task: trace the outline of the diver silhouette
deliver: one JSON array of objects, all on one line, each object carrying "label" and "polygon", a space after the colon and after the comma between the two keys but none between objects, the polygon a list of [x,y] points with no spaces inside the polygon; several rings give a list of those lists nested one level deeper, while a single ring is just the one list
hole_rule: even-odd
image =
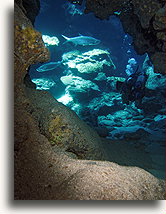
[{"label": "diver silhouette", "polygon": [[142,99],[145,95],[145,86],[147,79],[147,73],[146,75],[145,71],[141,71],[139,70],[139,66],[137,66],[136,70],[129,76],[123,84],[120,91],[122,94],[122,99],[123,103],[128,105],[132,102],[135,102],[136,105],[140,105],[142,101]]}]

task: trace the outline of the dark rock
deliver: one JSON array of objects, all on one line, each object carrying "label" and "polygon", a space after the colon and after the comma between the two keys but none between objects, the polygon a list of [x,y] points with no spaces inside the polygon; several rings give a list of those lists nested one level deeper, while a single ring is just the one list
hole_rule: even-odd
[{"label": "dark rock", "polygon": [[134,115],[133,120],[143,120],[144,118],[144,116],[142,115],[137,115],[139,116],[135,116]]},{"label": "dark rock", "polygon": [[113,139],[124,139],[128,141],[135,140],[145,139],[146,137],[150,136],[150,133],[144,128],[138,125],[134,125],[136,126],[126,127],[119,127],[114,130],[110,132],[110,136],[111,135]]},{"label": "dark rock", "polygon": [[150,135],[151,134],[144,129],[142,128],[138,128],[140,129],[136,130],[136,132],[132,133],[125,133],[124,135],[124,139],[129,140],[135,140],[144,139]]},{"label": "dark rock", "polygon": [[155,21],[154,19],[153,25],[155,30],[164,30],[165,28],[165,7],[161,8],[157,11],[157,12],[155,16]]},{"label": "dark rock", "polygon": [[125,109],[124,108],[124,106],[122,105],[114,105],[110,106],[105,104],[106,105],[101,106],[98,111],[98,115],[100,116],[101,115],[107,116],[106,115],[114,113],[117,111]]},{"label": "dark rock", "polygon": [[35,19],[38,14],[40,10],[40,0],[22,0],[22,4],[25,10],[26,10],[26,14],[25,14],[29,19],[32,23],[34,26]]},{"label": "dark rock", "polygon": [[148,128],[153,129],[161,129],[165,130],[166,124],[165,123],[165,119],[160,119],[162,120],[156,121],[151,122]]},{"label": "dark rock", "polygon": [[143,98],[142,105],[141,103],[140,107],[143,111],[145,115],[151,115],[158,112],[159,110],[163,108],[163,103],[160,103],[161,100],[159,101],[153,97],[151,98]]},{"label": "dark rock", "polygon": [[92,1],[94,0],[86,0],[86,6],[85,13],[94,12],[95,16],[101,19],[108,19],[110,16],[115,14],[115,12],[120,11],[119,17],[122,23],[124,29],[126,33],[130,34],[133,38],[133,43],[134,47],[138,54],[143,54],[148,53],[148,54],[154,65],[155,71],[164,74],[165,72],[165,47],[164,49],[165,38],[164,33],[157,31],[159,30],[165,32],[165,14],[164,3],[157,0],[141,0],[143,1],[135,0],[128,1],[120,0],[111,0],[111,4],[109,0]]},{"label": "dark rock", "polygon": [[156,50],[153,54],[149,54],[149,56],[153,63],[154,64],[154,68],[155,72],[163,74],[165,74],[165,68],[166,64],[165,57],[165,52],[160,52],[162,51],[158,52]]},{"label": "dark rock", "polygon": [[24,83],[26,86],[27,87],[36,89],[36,84],[32,82],[30,76],[28,72],[25,76],[24,81]]},{"label": "dark rock", "polygon": [[154,121],[152,118],[146,118],[142,120],[142,121],[146,123],[150,123]]},{"label": "dark rock", "polygon": [[145,122],[137,120],[132,120],[134,121],[129,122],[127,126],[127,127],[138,126],[143,127],[147,127],[147,124]]},{"label": "dark rock", "polygon": [[100,137],[107,137],[109,134],[109,130],[105,127],[95,127],[96,132],[97,132]]}]

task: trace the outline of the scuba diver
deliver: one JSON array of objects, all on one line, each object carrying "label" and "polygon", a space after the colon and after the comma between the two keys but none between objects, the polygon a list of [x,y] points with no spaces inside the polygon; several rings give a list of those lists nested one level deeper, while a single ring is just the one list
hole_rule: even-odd
[{"label": "scuba diver", "polygon": [[139,71],[139,66],[137,66],[137,68],[134,73],[131,74],[126,80],[123,85],[121,89],[122,97],[123,104],[124,103],[128,105],[131,103],[129,102],[135,102],[136,105],[140,105],[142,101],[142,99],[145,95],[145,86],[147,78],[145,71]]},{"label": "scuba diver", "polygon": [[138,70],[139,66],[138,66],[135,72],[128,77],[124,83],[121,89],[122,97],[122,99],[123,103],[128,104],[131,102],[137,101],[136,102],[137,105],[141,104],[142,100],[142,99],[145,95],[145,86],[147,78],[147,76],[145,72],[144,71],[140,71]]},{"label": "scuba diver", "polygon": [[[128,78],[126,80],[122,85],[120,88],[120,92],[122,93],[122,99],[123,103],[129,105],[131,101],[132,102],[135,102],[136,106],[138,106],[141,104],[142,100],[142,99],[145,95],[145,86],[147,79],[148,76],[147,75],[145,72],[146,71],[139,70],[139,66],[137,66],[136,70],[135,68],[135,72],[133,68],[134,67],[136,66],[136,62],[133,67],[132,65],[132,70],[131,67],[131,66],[126,67],[126,73],[128,74]],[[117,90],[119,87],[117,82],[117,84]],[[130,59],[132,61],[133,59],[134,58]],[[129,67],[130,69],[128,69]]]}]

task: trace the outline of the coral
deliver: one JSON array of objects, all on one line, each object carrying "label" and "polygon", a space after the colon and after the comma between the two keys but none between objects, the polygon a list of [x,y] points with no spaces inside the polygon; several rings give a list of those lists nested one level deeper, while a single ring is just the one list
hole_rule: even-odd
[{"label": "coral", "polygon": [[61,81],[66,85],[67,85],[66,91],[67,95],[69,93],[70,95],[73,94],[73,100],[74,98],[77,94],[82,94],[82,97],[84,93],[87,97],[94,91],[100,91],[99,87],[96,84],[89,80],[86,80],[80,77],[76,76],[68,75],[70,76],[63,76],[61,77]]},{"label": "coral", "polygon": [[74,51],[63,54],[62,58],[63,62],[63,64],[68,66],[69,68],[73,68],[77,69],[80,73],[90,73],[97,72],[103,70],[103,66],[105,65],[114,69],[116,69],[116,68],[112,61],[110,57],[110,53],[108,51],[100,49],[95,49],[85,52]]},{"label": "coral", "polygon": [[73,78],[75,78],[71,75],[67,76],[63,76],[60,78],[63,83],[63,84],[68,85],[75,85],[74,82]]},{"label": "coral", "polygon": [[57,47],[59,43],[59,39],[56,37],[55,36],[51,37],[47,35],[42,35],[42,38],[46,46],[51,46],[56,45]]},{"label": "coral", "polygon": [[91,56],[89,57],[96,56],[104,54],[109,55],[111,54],[106,50],[98,49],[94,49],[83,53],[82,55],[85,56]]},{"label": "coral", "polygon": [[100,72],[100,74],[99,72],[97,76],[94,80],[98,81],[102,81],[107,79],[106,75],[104,74],[106,73]]},{"label": "coral", "polygon": [[63,103],[64,105],[68,105],[69,103],[73,101],[73,99],[69,93],[67,93],[61,97],[57,99],[57,101]]},{"label": "coral", "polygon": [[67,52],[62,55],[62,60],[65,61],[71,60],[75,58],[76,58],[76,57],[81,55],[81,52],[77,50],[72,51],[68,52]]},{"label": "coral", "polygon": [[27,18],[24,14],[20,7],[16,4],[15,3],[14,24],[14,67],[15,71],[17,71],[14,76],[14,80],[15,84],[14,83],[15,97],[15,105],[21,106],[20,105],[27,107],[26,106],[28,105],[29,101],[25,98],[24,87],[23,88],[24,79],[27,73],[27,71],[30,65],[34,63],[41,62],[45,62],[50,59],[49,58],[49,54],[48,50],[45,46],[41,38],[41,34],[35,30],[33,28],[32,24]]},{"label": "coral", "polygon": [[38,90],[48,90],[52,87],[55,86],[56,83],[51,79],[49,78],[34,78],[33,77],[32,82],[36,84],[37,87],[35,88]]},{"label": "coral", "polygon": [[[19,40],[15,40],[14,46],[15,48],[15,55],[17,55],[25,64],[28,61],[29,64],[35,63],[39,61],[39,60],[44,61],[46,61],[46,57],[44,57],[48,55],[48,51],[43,45],[43,43],[41,39],[41,34],[33,29],[32,27],[28,27],[20,26],[16,25],[15,28],[14,34],[15,38],[19,38]],[[32,58],[32,53],[34,54]],[[45,52],[45,56],[44,55]],[[44,54],[41,54],[42,53]]]},{"label": "coral", "polygon": [[112,76],[111,77],[107,77],[107,81],[120,81],[124,82],[125,80],[126,79],[122,77],[118,77]]},{"label": "coral", "polygon": [[50,122],[48,130],[50,137],[51,138],[49,138],[53,146],[53,144],[61,145],[63,141],[64,137],[64,136],[69,135],[67,134],[71,131],[70,130],[65,128],[65,123],[64,125],[62,116],[58,115],[59,116],[54,116],[56,117],[52,120]]}]

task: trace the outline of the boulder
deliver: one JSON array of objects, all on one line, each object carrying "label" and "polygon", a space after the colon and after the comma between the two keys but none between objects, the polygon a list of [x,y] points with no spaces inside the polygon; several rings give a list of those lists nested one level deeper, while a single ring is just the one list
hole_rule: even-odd
[{"label": "boulder", "polygon": [[150,132],[146,129],[143,127],[141,127],[137,125],[130,127],[119,127],[114,130],[111,133],[110,131],[110,136],[115,139],[124,139],[128,141],[144,139],[148,137],[150,134]]},{"label": "boulder", "polygon": [[80,77],[76,76],[69,75],[67,76],[63,76],[60,78],[63,83],[63,84],[67,86],[65,90],[67,95],[69,93],[76,102],[80,102],[82,103],[87,102],[98,95],[100,93],[100,89],[99,88],[96,84],[89,80],[86,80]]},{"label": "boulder", "polygon": [[63,76],[60,78],[64,85],[68,86],[68,91],[70,87],[72,87],[79,90],[80,88],[80,92],[82,90],[84,92],[90,92],[88,91],[93,90],[100,91],[100,90],[96,84],[89,80],[86,80],[80,77],[76,76],[68,75],[70,76]]},{"label": "boulder", "polygon": [[119,93],[115,92],[105,93],[104,91],[100,96],[96,97],[89,102],[88,108],[94,112],[98,115],[100,116],[105,115],[106,117],[106,115],[114,113],[116,111],[121,110],[125,108],[121,101],[121,97]]},{"label": "boulder", "polygon": [[64,53],[62,56],[63,64],[67,66],[69,70],[75,70],[81,74],[86,74],[100,72],[104,69],[104,66],[112,67],[112,69],[114,69],[116,68],[112,61],[110,57],[110,53],[108,51],[100,49],[95,49],[85,52],[83,52],[75,50],[70,52]]}]

